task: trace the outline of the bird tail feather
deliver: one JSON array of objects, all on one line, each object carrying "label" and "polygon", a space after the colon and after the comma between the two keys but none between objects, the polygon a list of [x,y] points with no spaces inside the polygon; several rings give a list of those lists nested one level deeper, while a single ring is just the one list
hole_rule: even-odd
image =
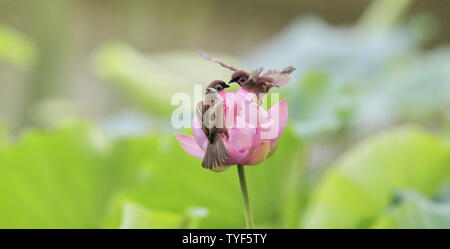
[{"label": "bird tail feather", "polygon": [[296,68],[291,66],[289,66],[285,68],[281,71],[281,74],[289,74],[296,70]]},{"label": "bird tail feather", "polygon": [[220,137],[219,137],[213,142],[215,143],[208,143],[208,144],[205,155],[202,162],[202,167],[204,168],[211,169],[216,167],[223,166],[225,162],[228,158],[229,157],[226,151],[225,145]]}]

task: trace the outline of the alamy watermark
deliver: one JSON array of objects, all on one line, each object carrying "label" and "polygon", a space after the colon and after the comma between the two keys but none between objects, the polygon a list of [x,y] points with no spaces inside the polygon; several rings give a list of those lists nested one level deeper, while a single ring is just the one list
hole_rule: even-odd
[{"label": "alamy watermark", "polygon": [[[258,98],[255,94],[239,95],[236,93],[225,94],[225,97],[220,98],[217,108],[212,108],[204,113],[200,119],[197,109],[198,103],[202,101],[206,105],[211,105],[207,102],[211,98],[205,98],[205,90],[202,85],[194,85],[192,94],[184,92],[179,92],[173,95],[171,99],[171,104],[177,106],[172,113],[171,118],[171,125],[176,129],[201,128],[202,125],[210,129],[212,125],[217,128],[238,129],[257,129],[261,139],[273,139],[278,135],[280,127],[280,106],[275,104],[279,102],[280,98],[278,93],[261,94]],[[266,111],[268,100],[274,105],[269,111]],[[199,122],[192,122],[194,118]]]}]

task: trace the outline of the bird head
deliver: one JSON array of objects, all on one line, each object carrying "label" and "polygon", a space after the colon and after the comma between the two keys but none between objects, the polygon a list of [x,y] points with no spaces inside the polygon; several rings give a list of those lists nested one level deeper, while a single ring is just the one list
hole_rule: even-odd
[{"label": "bird head", "polygon": [[239,71],[234,72],[232,76],[231,77],[231,81],[230,79],[229,83],[233,83],[234,82],[240,85],[246,82],[250,77],[249,73],[246,72],[242,70],[237,70]]},{"label": "bird head", "polygon": [[217,90],[219,92],[230,86],[223,81],[219,80],[215,80],[213,81],[209,84],[207,88],[211,88]]}]

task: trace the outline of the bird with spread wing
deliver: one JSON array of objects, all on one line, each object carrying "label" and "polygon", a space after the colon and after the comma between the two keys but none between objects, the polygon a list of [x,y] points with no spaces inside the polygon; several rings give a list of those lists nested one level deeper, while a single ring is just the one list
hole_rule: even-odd
[{"label": "bird with spread wing", "polygon": [[210,56],[203,51],[199,51],[199,54],[205,58],[222,66],[234,72],[231,77],[230,83],[234,82],[238,84],[243,88],[250,92],[252,92],[259,96],[259,94],[267,94],[272,87],[281,87],[288,84],[290,80],[289,75],[297,69],[292,66],[288,66],[280,71],[272,70],[263,73],[263,68],[259,68],[251,72],[246,71],[230,65],[226,64],[219,60]]}]

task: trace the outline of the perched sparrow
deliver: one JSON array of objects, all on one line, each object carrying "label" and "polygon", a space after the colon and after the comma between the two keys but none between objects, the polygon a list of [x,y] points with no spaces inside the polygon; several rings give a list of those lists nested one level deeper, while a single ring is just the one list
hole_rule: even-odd
[{"label": "perched sparrow", "polygon": [[223,67],[234,71],[230,80],[229,83],[236,82],[243,88],[250,92],[254,92],[258,97],[260,93],[268,93],[272,87],[280,87],[286,85],[290,80],[289,74],[293,72],[295,68],[291,66],[287,67],[280,71],[270,70],[261,75],[263,68],[256,69],[252,72],[247,72],[232,66],[224,63],[215,58],[213,58],[201,51],[199,51],[200,55],[211,61],[217,63]]},{"label": "perched sparrow", "polygon": [[225,126],[225,120],[224,105],[218,93],[229,86],[224,81],[214,80],[207,87],[203,101],[199,102],[197,106],[197,115],[200,120],[202,129],[208,140],[208,143],[205,155],[202,162],[202,167],[209,169],[219,166],[222,166],[229,157],[224,144],[220,136],[222,134],[228,137],[228,132]]}]

